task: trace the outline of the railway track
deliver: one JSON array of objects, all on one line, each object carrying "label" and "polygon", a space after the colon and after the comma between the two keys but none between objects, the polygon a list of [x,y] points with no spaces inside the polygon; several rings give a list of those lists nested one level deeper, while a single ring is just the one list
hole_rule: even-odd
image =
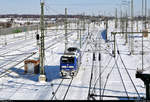
[{"label": "railway track", "polygon": [[[127,99],[132,98],[128,95],[130,94],[128,93],[124,79],[126,79],[122,76],[124,75],[120,72],[120,70],[119,66],[117,62],[119,62],[117,60],[120,59],[122,64],[123,64],[123,65],[128,77],[129,77],[129,79],[131,82],[133,86],[133,88],[134,88],[136,93],[138,97],[136,97],[137,100],[141,100],[140,94],[139,93],[135,85],[135,84],[132,79],[130,74],[129,73],[127,68],[124,62],[123,61],[123,60],[120,54],[118,45],[117,44],[117,40],[116,42],[117,50],[117,54],[118,54],[116,59],[114,57],[115,63],[115,64],[117,67],[118,72],[121,79],[122,84],[124,88],[124,90],[126,94],[126,98],[129,98]],[[103,94],[102,94],[104,97],[104,90],[106,89],[106,85],[108,81],[108,79],[111,73],[114,68],[114,67],[113,65],[112,70],[110,70],[110,71],[105,82],[104,87]]]},{"label": "railway track", "polygon": [[65,100],[69,90],[71,86],[72,82],[74,78],[72,78],[69,83],[68,87],[63,98],[63,100]]},{"label": "railway track", "polygon": [[[62,91],[63,88],[63,95],[61,96],[63,101],[64,100],[65,100],[68,94],[70,88],[73,80],[75,78],[70,78],[72,79],[61,79],[61,80],[58,86],[54,92],[52,92],[52,95],[51,100],[57,100],[57,94],[60,94]],[[65,89],[65,94],[64,92]],[[69,81],[69,85],[68,83]],[[67,86],[66,84],[67,82]],[[59,100],[60,100],[60,99],[59,98]]]},{"label": "railway track", "polygon": [[[119,65],[117,62],[118,62],[118,59],[120,59],[122,64],[123,64],[125,71],[126,71],[129,78],[133,86],[133,87],[135,90],[138,97],[134,97],[136,100],[141,100],[141,98],[138,91],[137,90],[137,89],[134,82],[133,81],[131,77],[125,64],[124,63],[122,58],[121,57],[121,56],[119,52],[119,48],[117,44],[116,42],[117,48],[117,52],[118,56],[117,54],[116,58],[114,58],[115,63],[114,64],[111,69],[107,75],[106,80],[104,83],[104,84],[101,97],[103,97],[101,98],[105,97],[104,93],[108,82],[108,78],[109,79],[111,74],[115,67],[115,65],[116,65],[119,75],[121,79],[121,82],[123,86],[124,90],[126,94],[126,96],[122,96],[128,98],[128,99],[132,98],[131,96],[130,98],[129,91],[128,93],[127,88],[124,80],[123,73],[121,73]],[[112,97],[114,96],[109,96]],[[116,95],[115,97],[117,97]]]},{"label": "railway track", "polygon": [[[55,99],[53,98],[56,97],[56,93],[57,93],[64,80],[65,79],[62,79],[59,84],[54,93],[53,91],[52,94],[53,95],[51,99],[51,100]],[[50,85],[53,86],[53,85],[54,84]]]},{"label": "railway track", "polygon": [[[5,47],[0,48],[1,50],[0,49],[0,54],[3,55],[7,54],[13,51],[17,51],[21,51],[22,48],[25,49],[34,44],[35,44],[34,46],[36,47],[36,40],[35,41],[30,39],[27,39],[25,44],[24,41],[25,43],[24,39],[22,42],[22,39],[20,43],[20,40],[18,43],[18,41]],[[45,40],[49,40],[49,36],[48,38],[47,36]],[[7,48],[7,52],[5,51]],[[51,37],[54,38],[55,40],[55,37]],[[61,34],[63,35],[62,32]],[[58,33],[58,35],[59,35],[59,34]],[[14,47],[14,45],[15,45],[15,46]],[[23,46],[24,46],[24,47],[23,48]],[[17,48],[16,49],[16,47],[17,47]],[[21,50],[19,50],[19,49],[20,49]],[[2,52],[2,53],[1,54],[1,52]],[[4,52],[4,53],[3,54],[3,52]]]},{"label": "railway track", "polygon": [[[118,44],[117,47],[118,51],[117,49],[118,56],[115,58],[114,59],[111,53],[110,53],[109,49],[103,48],[102,47],[103,51],[104,49],[103,54],[105,50],[107,53],[104,54],[108,54],[109,54],[110,58],[109,60],[107,59],[108,60],[107,63],[101,72],[99,76],[97,77],[96,81],[92,87],[92,82],[94,75],[93,71],[91,69],[91,79],[90,83],[91,83],[89,86],[89,94],[90,98],[88,96],[88,99],[93,98],[91,99],[96,100],[94,97],[90,96],[90,95],[94,95],[96,91],[94,90],[97,90],[96,85],[98,82],[99,79],[100,81],[100,75],[104,75],[102,74],[104,73],[107,68],[108,70],[108,66],[111,62],[113,58],[114,60],[113,63],[115,63],[110,65],[112,65],[111,70],[109,67],[110,71],[107,73],[106,78],[106,82],[105,80],[103,88],[102,93],[100,91],[100,97],[104,98],[102,97],[105,96],[104,94],[108,81],[108,80],[110,76],[110,75],[115,67],[115,64],[118,71],[119,75],[121,79],[121,82],[123,86],[124,90],[126,94],[126,98],[129,98],[127,99],[131,98],[129,95],[128,91],[127,90],[126,83],[125,85],[124,77],[123,77],[118,64],[118,60],[119,58],[121,59],[121,63],[122,63],[132,84],[134,89],[135,89],[136,93],[138,97],[138,98],[136,96],[136,99],[140,99],[139,100],[141,99],[138,91],[137,90],[137,89],[134,82],[133,81],[128,71],[128,70],[125,65],[122,58],[121,57],[120,52],[119,54]],[[99,51],[98,49],[95,51]],[[110,44],[109,46],[111,46]],[[93,64],[92,66],[94,66]],[[92,68],[93,70],[93,67]]]},{"label": "railway track", "polygon": [[[11,71],[8,69],[3,72],[3,73],[1,73],[0,78],[4,77],[5,76],[11,73],[11,72],[13,72],[13,71]],[[18,61],[18,63],[13,66],[10,67],[14,67],[18,65],[28,58],[32,56],[30,56],[21,61]],[[58,43],[55,43],[46,48],[47,49]],[[16,57],[18,57],[19,54],[18,55],[12,55]],[[22,65],[20,68],[17,69],[18,70],[23,67]],[[5,56],[1,56],[1,57],[5,57]],[[18,87],[21,88],[22,86]],[[10,52],[5,53],[6,54]],[[8,56],[11,56],[11,55],[8,55]],[[12,51],[12,50],[11,50]],[[7,55],[6,55],[7,56]],[[18,89],[17,90],[18,90]]]},{"label": "railway track", "polygon": [[[58,92],[59,95],[58,96],[61,95],[63,96],[61,96],[63,101],[64,100],[67,98],[68,92],[71,92],[69,90],[73,82],[73,80],[74,78],[70,79],[61,79],[61,80],[58,85],[56,89],[54,89],[56,90],[52,92],[52,95],[51,100],[57,100],[57,94]],[[82,58],[88,45],[89,45],[88,42],[90,38],[90,36],[94,35],[93,34],[92,32],[89,36],[85,36],[84,42],[83,40],[82,42],[83,46],[82,47],[82,51],[83,49],[82,53],[81,57],[82,55],[81,59]],[[63,95],[59,93],[63,92]],[[66,82],[67,84],[68,85],[65,84]],[[66,87],[67,86],[67,88],[63,88]],[[65,90],[65,94],[64,92]]]},{"label": "railway track", "polygon": [[[73,79],[70,79],[64,82],[64,80],[60,80],[63,82],[60,82],[60,84],[57,88],[54,93],[55,93],[53,97],[52,98],[53,101],[55,97],[60,90],[58,90],[62,87],[65,88],[65,92],[66,91],[63,97],[61,98],[64,100],[66,100],[68,95],[68,93],[73,82]],[[46,42],[47,44],[46,43],[47,47],[46,45],[45,50],[47,50],[57,44],[62,42],[63,41],[59,39],[64,39],[61,37],[63,37],[63,33],[62,36],[58,37],[57,39],[51,39],[51,40]],[[8,70],[10,69],[6,69],[5,72],[4,72],[0,74],[0,78],[1,78],[13,72],[13,71]],[[20,61],[16,61],[17,62],[19,62],[14,65],[9,68],[11,68],[16,66],[20,64],[25,60],[33,56],[34,55],[30,56],[29,56]],[[6,56],[0,56],[2,57],[9,56],[13,56],[17,58],[19,56],[23,54],[9,55],[8,54],[9,52],[4,55]],[[31,48],[33,49],[30,49],[26,52],[32,51],[32,53],[35,48]],[[74,32],[69,32],[71,33],[67,36],[70,37],[71,37],[73,33]],[[22,68],[24,66],[22,66],[17,69],[16,70],[16,71]],[[16,91],[20,89],[23,85],[21,85]],[[86,43],[82,43],[85,45]],[[86,48],[87,44],[85,47],[85,50]],[[53,42],[50,44],[48,43]],[[11,49],[10,53],[12,51]],[[87,40],[85,41],[87,42]],[[26,53],[25,51],[24,53]],[[30,54],[29,52],[28,54]],[[13,60],[15,61],[15,59]]]},{"label": "railway track", "polygon": [[[0,74],[0,78],[6,77],[8,75],[13,72],[15,71],[14,70],[12,71],[10,70],[11,68],[21,64],[23,62],[27,59],[33,56],[32,54],[31,56],[29,56],[20,61],[17,61],[19,62],[5,70],[1,73]],[[56,41],[55,43],[49,45],[44,49],[46,50],[52,47],[58,43],[60,43],[62,40],[59,39],[62,39],[62,37],[59,37],[58,40],[60,41]],[[17,88],[15,92],[24,86],[22,85],[24,84],[20,85],[21,86]],[[15,70],[16,71],[23,68],[25,66],[22,66],[20,67]],[[17,58],[20,54],[16,54],[15,58],[16,56]],[[70,35],[67,36],[70,37],[71,37],[71,33]],[[55,40],[57,39],[53,39],[50,41]],[[10,98],[11,98],[13,94],[12,94]],[[36,53],[34,53],[35,56]],[[62,35],[63,35],[63,34],[62,33]],[[48,42],[49,44],[49,41]],[[31,50],[32,50],[32,49],[31,48]],[[22,55],[23,54],[21,54],[21,55]],[[11,55],[10,54],[10,56],[11,56]]]},{"label": "railway track", "polygon": [[[12,71],[9,71],[10,70],[10,68],[12,68],[22,63],[23,62],[27,59],[33,56],[33,55],[35,55],[36,53],[33,53],[27,57],[17,63],[9,68],[7,69],[4,69],[4,71],[1,71],[1,73],[0,73],[0,78],[6,75],[6,74],[4,74],[8,72],[8,73],[11,73]],[[20,67],[20,68],[22,68]],[[2,69],[2,68],[1,69]],[[8,71],[9,71],[9,72]]]},{"label": "railway track", "polygon": [[[0,66],[1,70],[5,70],[1,72],[3,73],[7,72],[10,68],[15,67],[17,64],[18,66],[18,62],[19,64],[21,63],[27,59],[31,57],[34,55],[30,56],[30,53],[28,53],[29,55],[29,57],[28,56],[23,59],[24,60],[18,61],[17,61],[20,57],[24,57],[24,54],[19,54],[13,55],[15,56],[11,55],[8,56],[13,56],[11,59],[13,59],[14,62],[17,62],[16,64],[8,67],[9,68],[3,68],[5,67],[13,63],[12,62],[11,60],[10,60],[6,62],[6,61],[3,62],[5,63]],[[55,38],[51,40],[50,41],[50,42],[54,42],[51,44],[49,45],[51,46],[46,47],[45,50],[49,49],[50,48],[58,43],[62,42],[61,41],[60,39],[62,39],[63,35],[63,33],[59,38],[55,39]],[[5,56],[9,57],[6,55],[4,55],[5,54],[9,53],[10,51],[3,53],[3,55],[3,56],[0,57],[7,57]],[[30,52],[36,49],[37,48],[34,48],[30,49],[31,50],[26,52],[29,52]],[[67,36],[69,37],[72,35]],[[49,40],[48,42],[49,43]]]}]

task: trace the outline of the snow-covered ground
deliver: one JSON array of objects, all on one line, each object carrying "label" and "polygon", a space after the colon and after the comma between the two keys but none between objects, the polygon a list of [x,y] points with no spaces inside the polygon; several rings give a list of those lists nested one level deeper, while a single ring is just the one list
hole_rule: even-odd
[{"label": "snow-covered ground", "polygon": [[[129,44],[125,45],[125,40],[124,36],[120,35],[116,35],[116,44],[120,53],[116,55],[116,58],[112,57],[113,42],[106,43],[101,37],[101,32],[104,28],[104,21],[99,26],[92,23],[91,22],[89,31],[91,36],[92,37],[88,36],[88,30],[81,32],[82,40],[82,46],[81,50],[83,54],[82,59],[82,63],[79,71],[77,75],[73,80],[69,79],[62,79],[59,74],[59,70],[60,58],[63,54],[65,45],[64,31],[47,31],[45,39],[45,69],[47,80],[45,83],[41,83],[37,80],[39,75],[29,74],[24,74],[24,59],[31,57],[28,59],[34,59],[38,57],[38,53],[34,54],[32,52],[38,52],[38,48],[36,42],[35,35],[37,31],[30,31],[25,33],[21,33],[13,35],[0,36],[0,90],[0,99],[3,100],[87,100],[90,85],[91,71],[93,72],[93,77],[91,81],[91,88],[90,93],[93,93],[97,95],[109,96],[136,97],[145,97],[145,88],[144,84],[141,80],[136,78],[135,75],[137,68],[141,68],[141,53],[140,55],[141,47],[141,38],[134,38],[134,45],[135,55],[129,55]],[[144,68],[149,67],[149,55],[150,55],[148,46],[149,44],[149,37],[144,39],[144,49],[145,53],[144,58]],[[77,39],[77,31],[68,31],[69,46],[74,44],[79,46],[79,39]],[[114,21],[109,21],[108,38],[109,40],[113,40],[113,36],[111,36],[111,32],[116,30],[114,27]],[[127,98],[109,97],[103,97],[103,100],[127,100]],[[96,56],[96,61],[93,62],[93,51]],[[99,52],[101,55],[101,61],[98,60]],[[71,28],[76,28],[75,24],[71,24]],[[139,24],[139,31],[141,28],[141,24]],[[6,46],[4,42],[8,42]],[[58,27],[63,29],[63,26]],[[99,99],[99,96],[94,98]],[[124,64],[127,68],[125,70]],[[72,81],[71,85],[68,84]],[[117,29],[118,32],[121,29]],[[101,94],[100,91],[100,86],[101,88]],[[122,64],[121,57],[123,61]],[[101,72],[101,77],[99,76]]]}]

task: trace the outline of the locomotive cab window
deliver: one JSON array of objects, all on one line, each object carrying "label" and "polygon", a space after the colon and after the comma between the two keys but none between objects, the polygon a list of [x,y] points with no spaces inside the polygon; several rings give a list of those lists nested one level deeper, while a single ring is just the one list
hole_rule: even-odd
[{"label": "locomotive cab window", "polygon": [[73,52],[77,50],[77,48],[71,47],[72,48],[68,48],[68,50],[69,52]]},{"label": "locomotive cab window", "polygon": [[74,63],[74,57],[62,57],[62,63]]}]

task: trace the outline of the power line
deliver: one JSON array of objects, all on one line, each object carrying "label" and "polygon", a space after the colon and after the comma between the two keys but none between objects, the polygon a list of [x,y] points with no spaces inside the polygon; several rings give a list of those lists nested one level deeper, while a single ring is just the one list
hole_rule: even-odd
[{"label": "power line", "polygon": [[45,7],[49,14],[51,10],[53,12],[55,13],[62,14],[60,13],[56,10],[49,6],[49,5],[46,1],[45,3]]}]

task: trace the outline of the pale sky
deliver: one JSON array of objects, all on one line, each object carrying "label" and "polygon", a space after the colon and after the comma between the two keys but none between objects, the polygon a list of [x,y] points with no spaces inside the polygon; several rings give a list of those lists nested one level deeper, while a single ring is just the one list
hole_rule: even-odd
[{"label": "pale sky", "polygon": [[[126,9],[129,10],[130,10],[129,2],[131,1],[131,0],[45,0],[45,14],[51,15],[56,14],[64,14],[64,11],[66,7],[68,10],[68,14],[79,14],[83,13],[93,15],[103,14],[108,15],[113,15],[114,17],[115,12],[115,8],[118,8],[119,13],[121,9],[125,11]],[[40,0],[0,0],[0,14],[40,14]],[[138,15],[142,13],[141,12],[142,4],[141,6],[142,0],[134,0],[134,15]],[[149,7],[150,9],[149,4],[150,6],[150,0],[147,0],[148,9]],[[124,1],[127,1],[125,6],[125,4]]]}]

